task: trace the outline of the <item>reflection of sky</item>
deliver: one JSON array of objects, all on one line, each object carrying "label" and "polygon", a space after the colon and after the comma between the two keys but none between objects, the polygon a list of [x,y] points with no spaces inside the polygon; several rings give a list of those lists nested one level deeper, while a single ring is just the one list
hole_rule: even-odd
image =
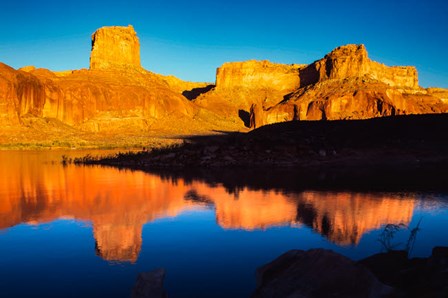
[{"label": "reflection of sky", "polygon": [[[381,246],[377,240],[380,230],[370,231],[363,236],[358,246],[346,246],[340,247],[331,243],[309,227],[279,227],[249,231],[238,229],[226,230],[216,224],[215,209],[203,209],[183,212],[177,216],[158,219],[144,225],[142,234],[143,238],[142,248],[137,263],[109,263],[95,255],[94,248],[95,244],[89,224],[72,220],[58,220],[38,226],[23,224],[7,229],[0,237],[0,287],[6,296],[25,297],[38,293],[46,293],[47,297],[75,296],[90,297],[100,296],[117,297],[125,297],[129,293],[138,272],[148,271],[161,266],[167,270],[166,285],[169,294],[175,297],[187,296],[194,293],[196,297],[211,297],[247,296],[255,286],[254,272],[256,268],[290,249],[307,249],[319,247],[329,248],[355,259],[359,259],[380,251]],[[448,245],[448,240],[443,229],[448,225],[448,208],[434,213],[424,209],[417,209],[414,213],[410,226],[414,227],[422,217],[421,230],[418,234],[413,256],[428,256],[433,245]],[[407,230],[397,234],[396,242],[405,242],[408,235]],[[26,280],[26,287],[22,286]]]}]

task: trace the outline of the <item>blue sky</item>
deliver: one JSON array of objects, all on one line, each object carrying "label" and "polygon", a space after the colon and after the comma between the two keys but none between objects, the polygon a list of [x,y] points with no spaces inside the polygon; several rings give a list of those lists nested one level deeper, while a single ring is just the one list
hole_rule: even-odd
[{"label": "blue sky", "polygon": [[265,59],[282,63],[309,63],[321,58],[335,47],[350,43],[365,43],[371,59],[390,65],[415,65],[419,71],[420,83],[423,87],[433,86],[448,87],[448,0],[419,1],[415,0],[345,0],[337,1],[247,0],[208,1],[198,0],[182,1],[140,0],[118,1],[51,1],[11,0],[0,5],[0,61],[16,68],[29,65],[57,70],[88,68],[90,51],[90,35],[101,26],[133,24],[140,39],[142,66],[149,70],[166,75],[172,74],[186,80],[214,82],[216,68],[226,61],[241,61],[251,59]]}]

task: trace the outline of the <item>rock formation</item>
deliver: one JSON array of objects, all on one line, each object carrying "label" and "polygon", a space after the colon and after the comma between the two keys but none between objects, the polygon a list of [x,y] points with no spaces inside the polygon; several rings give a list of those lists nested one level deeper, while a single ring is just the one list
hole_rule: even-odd
[{"label": "rock formation", "polygon": [[131,77],[119,72],[92,72],[85,70],[75,71],[67,75],[61,76],[46,70],[34,70],[29,73],[19,70],[15,70],[4,65],[0,65],[3,76],[0,80],[3,101],[0,107],[0,112],[9,124],[22,123],[31,117],[55,119],[61,122],[86,131],[109,131],[118,130],[122,127],[142,130],[147,129],[149,125],[170,115],[191,118],[195,111],[195,107],[181,95],[171,90],[162,79],[150,73],[134,73]]},{"label": "rock formation", "polygon": [[283,92],[290,92],[296,89],[300,86],[299,75],[299,69],[304,66],[296,65],[291,65],[277,64],[266,61],[260,61],[250,60],[252,61],[226,63],[217,69],[216,76],[216,89],[222,91],[230,91],[240,89],[246,89],[273,90]]},{"label": "rock formation", "polygon": [[369,78],[386,84],[393,87],[412,88],[410,89],[418,88],[418,83],[417,70],[413,67],[388,67],[382,64],[369,60],[365,45],[360,45],[348,45],[339,47],[334,50],[323,58],[309,65],[300,71],[300,83],[301,87],[313,84],[327,80],[342,79],[367,76]]},{"label": "rock formation", "polygon": [[348,45],[337,48],[323,58],[308,65],[290,65],[274,64],[267,61],[253,61],[226,63],[217,69],[215,89],[198,97],[195,101],[198,105],[213,111],[230,120],[243,122],[253,128],[272,123],[295,120],[317,120],[360,119],[403,114],[440,113],[448,111],[448,106],[442,97],[446,92],[439,89],[423,89],[418,86],[418,76],[415,67],[399,66],[389,67],[369,59],[364,45]]},{"label": "rock formation", "polygon": [[[300,83],[299,70],[305,66],[295,64],[289,65],[272,63],[268,61],[252,61],[226,63],[217,69],[216,74],[216,87],[212,90],[198,97],[194,102],[199,105],[218,114],[223,118],[243,124],[247,121],[247,127],[249,122],[249,112],[251,105],[255,103],[268,107],[281,101],[284,95],[293,91],[300,87]],[[244,118],[244,114],[247,114],[246,119],[239,119]]]},{"label": "rock formation", "polygon": [[337,48],[323,58],[307,66],[299,71],[300,81],[300,88],[290,94],[286,95],[284,100],[269,107],[261,106],[255,102],[251,108],[251,127],[259,127],[266,124],[295,120],[329,120],[362,119],[377,117],[408,114],[441,113],[448,111],[448,105],[438,96],[433,94],[444,94],[440,91],[432,92],[419,87],[417,73],[415,67],[389,67],[370,60],[364,45],[348,45]]},{"label": "rock formation", "polygon": [[0,100],[0,118],[3,126],[12,126],[20,124],[20,116],[25,116],[29,115],[34,116],[41,116],[41,111],[46,99],[44,86],[41,81],[32,75],[22,71],[17,71],[10,67],[0,62]]},{"label": "rock formation", "polygon": [[140,46],[138,38],[134,29],[131,25],[127,27],[114,26],[110,27],[103,27],[97,30],[92,36],[92,47],[90,61],[90,70],[96,70],[121,69],[131,68],[139,69],[141,68],[140,59]]}]

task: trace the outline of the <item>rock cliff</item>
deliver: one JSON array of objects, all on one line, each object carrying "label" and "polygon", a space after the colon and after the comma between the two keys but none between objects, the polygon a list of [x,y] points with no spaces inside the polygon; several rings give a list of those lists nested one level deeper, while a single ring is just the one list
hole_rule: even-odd
[{"label": "rock cliff", "polygon": [[2,76],[0,82],[2,97],[2,105],[0,105],[0,112],[5,122],[12,125],[25,122],[33,117],[55,119],[71,126],[88,131],[98,131],[111,130],[123,128],[144,129],[169,116],[175,116],[179,118],[192,118],[197,108],[180,94],[171,90],[164,81],[150,73],[135,73],[131,76],[118,72],[94,72],[85,70],[75,71],[67,75],[59,76],[47,70],[36,69],[28,73],[20,70],[15,70],[4,65],[0,65]]},{"label": "rock cliff", "polygon": [[252,61],[226,63],[217,69],[216,76],[216,86],[217,90],[228,91],[238,89],[250,89],[271,90],[287,92],[290,92],[296,89],[300,86],[298,73],[299,74],[300,65],[294,65],[277,64],[266,61],[260,61],[250,60]]},{"label": "rock cliff", "polygon": [[284,95],[293,91],[300,87],[300,83],[299,70],[305,66],[303,65],[294,64],[290,65],[272,63],[268,61],[261,61],[249,60],[251,61],[225,63],[216,70],[216,87],[210,91],[198,96],[194,102],[200,106],[217,114],[224,119],[244,125],[249,126],[249,111],[252,104],[256,103],[265,106],[271,106],[281,101]]},{"label": "rock cliff", "polygon": [[292,93],[285,95],[284,100],[273,105],[269,106],[254,103],[251,108],[251,127],[259,127],[263,125],[279,122],[297,120],[330,120],[363,119],[386,116],[412,114],[443,113],[448,111],[448,106],[443,98],[444,92],[436,89],[428,90],[419,87],[417,73],[415,67],[389,67],[370,60],[364,45],[347,45],[336,49],[322,59],[311,64],[299,71],[300,81],[300,87]]},{"label": "rock cliff", "polygon": [[141,68],[140,59],[140,47],[139,40],[133,27],[130,25],[127,27],[114,26],[110,27],[103,27],[97,30],[92,36],[92,47],[90,61],[90,70],[120,69],[133,68],[137,69]]},{"label": "rock cliff", "polygon": [[349,45],[338,47],[321,59],[309,65],[300,71],[300,83],[301,87],[313,84],[327,80],[338,79],[343,79],[355,77],[362,77],[366,76],[370,79],[379,81],[393,87],[412,88],[418,88],[418,81],[417,70],[413,67],[400,66],[390,67],[384,65],[370,60],[367,53],[365,46],[361,45]]}]

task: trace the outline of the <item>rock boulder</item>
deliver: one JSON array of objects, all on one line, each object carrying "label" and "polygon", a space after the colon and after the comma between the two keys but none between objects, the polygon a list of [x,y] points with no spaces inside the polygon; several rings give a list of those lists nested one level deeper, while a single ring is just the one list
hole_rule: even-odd
[{"label": "rock boulder", "polygon": [[308,251],[296,250],[292,250],[287,252],[271,262],[257,270],[257,287],[252,297],[299,297],[303,298],[308,297],[385,297],[392,293],[393,289],[379,282],[375,276],[368,270],[345,257],[329,250],[321,249],[313,249]]}]

